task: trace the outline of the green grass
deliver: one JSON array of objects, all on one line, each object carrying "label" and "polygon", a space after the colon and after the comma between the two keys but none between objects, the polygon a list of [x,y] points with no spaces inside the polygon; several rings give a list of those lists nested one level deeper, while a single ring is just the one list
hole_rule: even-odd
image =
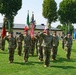
[{"label": "green grass", "polygon": [[9,63],[8,58],[8,50],[6,45],[6,50],[5,51],[1,51],[0,49],[0,75],[75,75],[76,73],[76,42],[74,41],[72,49],[71,58],[71,60],[67,60],[66,57],[65,53],[66,55],[65,49],[64,51],[61,47],[61,41],[60,43],[58,51],[57,60],[56,61],[52,61],[51,59],[50,64],[52,66],[45,68],[44,69],[44,65],[43,62],[38,62],[38,58],[35,53],[34,57],[30,56],[29,58],[29,62],[28,63],[24,63],[23,60],[23,56],[19,57],[17,54],[17,50],[15,50],[15,55],[14,59],[15,57],[14,62],[15,63],[9,64],[8,61]]}]

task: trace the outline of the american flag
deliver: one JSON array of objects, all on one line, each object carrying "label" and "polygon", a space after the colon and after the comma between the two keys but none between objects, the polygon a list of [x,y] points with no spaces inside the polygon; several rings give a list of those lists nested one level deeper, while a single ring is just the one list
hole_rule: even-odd
[{"label": "american flag", "polygon": [[30,34],[31,38],[34,38],[34,13],[32,13],[32,18],[31,25]]}]

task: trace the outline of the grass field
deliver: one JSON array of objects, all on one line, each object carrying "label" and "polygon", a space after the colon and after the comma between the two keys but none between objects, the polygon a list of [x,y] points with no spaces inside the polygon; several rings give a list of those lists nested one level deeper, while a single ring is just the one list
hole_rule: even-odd
[{"label": "grass field", "polygon": [[15,60],[14,58],[14,63],[10,64],[8,62],[8,50],[6,45],[6,50],[5,51],[1,51],[0,49],[0,75],[75,75],[76,73],[76,42],[74,41],[72,49],[71,58],[71,60],[68,60],[66,59],[65,50],[62,50],[61,45],[61,41],[60,43],[58,51],[57,60],[56,61],[52,61],[51,59],[50,63],[50,67],[45,68],[43,62],[39,62],[38,60],[38,56],[37,58],[36,54],[32,57],[31,55],[29,58],[29,62],[28,63],[24,63],[23,60],[23,56],[21,56],[21,57],[17,55],[17,50],[15,50],[15,58],[14,56]]}]

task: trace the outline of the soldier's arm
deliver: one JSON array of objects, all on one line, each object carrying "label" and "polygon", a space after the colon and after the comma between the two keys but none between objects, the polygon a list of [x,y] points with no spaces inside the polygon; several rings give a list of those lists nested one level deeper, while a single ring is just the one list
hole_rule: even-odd
[{"label": "soldier's arm", "polygon": [[8,41],[9,41],[9,40],[8,36],[5,36],[4,39]]},{"label": "soldier's arm", "polygon": [[43,38],[45,37],[45,36],[44,32],[41,32],[39,36]]}]

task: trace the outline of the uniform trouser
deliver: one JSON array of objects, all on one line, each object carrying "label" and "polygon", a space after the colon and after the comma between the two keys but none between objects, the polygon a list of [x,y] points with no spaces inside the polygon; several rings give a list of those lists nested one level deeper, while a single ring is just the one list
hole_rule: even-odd
[{"label": "uniform trouser", "polygon": [[29,57],[29,55],[30,47],[26,47],[25,49],[24,47],[24,60],[27,61]]},{"label": "uniform trouser", "polygon": [[30,52],[30,54],[34,55],[35,45],[32,45]]},{"label": "uniform trouser", "polygon": [[2,45],[2,49],[4,52],[5,49],[5,45]]},{"label": "uniform trouser", "polygon": [[14,48],[9,48],[9,61],[12,61],[13,63],[14,57]]},{"label": "uniform trouser", "polygon": [[43,55],[42,46],[38,46],[37,48],[38,52],[38,59],[42,61],[43,59]]},{"label": "uniform trouser", "polygon": [[47,47],[43,47],[43,54],[44,64],[48,66],[49,66],[50,62],[50,57],[51,49]]},{"label": "uniform trouser", "polygon": [[53,47],[52,52],[52,59],[54,59],[55,61],[57,53],[58,49],[57,47]]},{"label": "uniform trouser", "polygon": [[64,41],[62,41],[62,47],[64,50]]},{"label": "uniform trouser", "polygon": [[36,42],[35,46],[36,44],[36,53],[38,56],[38,47]]},{"label": "uniform trouser", "polygon": [[67,47],[66,52],[66,56],[69,60],[70,59],[71,51],[71,47]]},{"label": "uniform trouser", "polygon": [[18,45],[18,55],[21,56],[22,50],[22,45]]}]

